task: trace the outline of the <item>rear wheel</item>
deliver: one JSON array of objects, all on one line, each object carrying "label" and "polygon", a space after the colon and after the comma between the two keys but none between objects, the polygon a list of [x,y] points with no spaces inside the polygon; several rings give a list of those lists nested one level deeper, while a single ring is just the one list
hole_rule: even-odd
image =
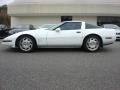
[{"label": "rear wheel", "polygon": [[25,35],[27,36],[22,36],[18,39],[17,43],[18,41],[17,45],[18,43],[18,47],[20,51],[25,52],[30,52],[34,50],[36,46],[35,40],[30,36],[29,36]]},{"label": "rear wheel", "polygon": [[90,36],[89,36],[85,38],[83,46],[85,50],[92,52],[98,51],[100,48],[102,43],[101,42],[100,38],[98,36],[92,35]]}]

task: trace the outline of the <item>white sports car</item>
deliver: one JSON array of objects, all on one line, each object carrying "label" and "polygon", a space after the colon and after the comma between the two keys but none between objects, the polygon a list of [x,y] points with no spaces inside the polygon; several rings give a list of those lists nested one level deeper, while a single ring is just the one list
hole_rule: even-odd
[{"label": "white sports car", "polygon": [[66,21],[56,26],[51,29],[41,29],[26,31],[17,33],[7,37],[8,38],[3,39],[2,44],[7,45],[13,48],[17,48],[21,51],[24,52],[30,52],[34,50],[36,49],[34,48],[51,47],[70,47],[78,47],[78,48],[82,47],[86,50],[92,52],[93,52],[98,50],[105,45],[107,45],[111,44],[115,42],[116,38],[115,30],[113,29],[109,29],[103,28],[93,25],[84,22],[78,21]]}]

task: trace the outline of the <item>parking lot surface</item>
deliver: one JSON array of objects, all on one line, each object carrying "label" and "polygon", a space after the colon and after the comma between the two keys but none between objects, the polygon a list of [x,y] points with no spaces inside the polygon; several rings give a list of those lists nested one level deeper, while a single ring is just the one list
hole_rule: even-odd
[{"label": "parking lot surface", "polygon": [[117,42],[114,44],[106,47],[98,52],[92,53],[84,52],[83,50],[79,49],[40,49],[34,52],[30,53],[20,53],[17,51],[6,46],[4,46],[0,44],[0,90],[120,90],[120,42]]}]

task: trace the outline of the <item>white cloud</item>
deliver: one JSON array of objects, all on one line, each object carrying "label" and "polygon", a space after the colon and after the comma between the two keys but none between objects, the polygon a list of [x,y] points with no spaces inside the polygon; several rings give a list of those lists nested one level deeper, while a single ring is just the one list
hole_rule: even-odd
[{"label": "white cloud", "polygon": [[15,0],[0,0],[0,5],[3,5],[8,4],[14,1]]}]

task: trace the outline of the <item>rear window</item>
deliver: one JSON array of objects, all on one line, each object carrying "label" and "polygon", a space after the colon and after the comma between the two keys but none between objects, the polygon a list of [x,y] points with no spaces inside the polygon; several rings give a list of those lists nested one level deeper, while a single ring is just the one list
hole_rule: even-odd
[{"label": "rear window", "polygon": [[90,29],[101,28],[100,26],[99,28],[99,26],[86,23],[85,26],[86,29]]}]

